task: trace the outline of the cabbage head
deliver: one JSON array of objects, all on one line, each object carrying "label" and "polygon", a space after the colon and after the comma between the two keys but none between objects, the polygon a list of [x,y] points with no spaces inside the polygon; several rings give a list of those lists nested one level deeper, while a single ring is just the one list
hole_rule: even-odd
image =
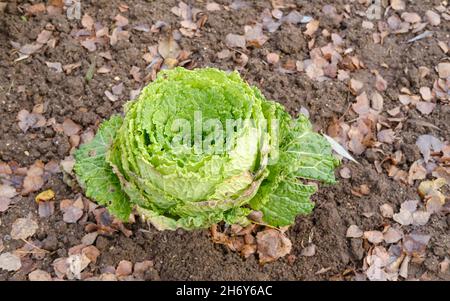
[{"label": "cabbage head", "polygon": [[329,183],[335,183],[334,170],[339,162],[333,155],[329,143],[320,135],[314,132],[308,119],[303,115],[294,120],[280,104],[266,99],[259,90],[243,81],[237,71],[229,73],[212,68],[188,70],[181,67],[160,72],[156,80],[145,87],[137,99],[126,104],[124,117],[116,115],[102,123],[94,139],[80,146],[75,155],[75,171],[79,184],[85,191],[86,196],[107,207],[111,214],[126,222],[133,209],[160,230],[181,228],[188,229],[205,228],[222,221],[231,224],[249,224],[248,215],[255,210],[261,212],[263,223],[276,227],[293,224],[297,215],[310,213],[315,205],[309,198],[317,189],[313,180]]}]

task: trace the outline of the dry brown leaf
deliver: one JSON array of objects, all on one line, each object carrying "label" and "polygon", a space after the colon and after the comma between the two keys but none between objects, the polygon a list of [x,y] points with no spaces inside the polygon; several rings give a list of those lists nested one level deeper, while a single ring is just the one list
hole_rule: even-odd
[{"label": "dry brown leaf", "polygon": [[402,239],[403,237],[403,233],[399,230],[392,227],[389,227],[383,234],[383,238],[385,242],[389,244],[396,243]]},{"label": "dry brown leaf", "polygon": [[421,180],[426,178],[427,172],[426,168],[423,165],[420,159],[417,161],[416,161],[411,165],[408,176],[408,183],[413,186],[414,180]]},{"label": "dry brown leaf", "polygon": [[63,129],[65,135],[70,136],[77,134],[81,131],[81,126],[76,123],[70,119],[68,118],[66,118],[63,123],[62,125]]},{"label": "dry brown leaf", "polygon": [[363,235],[365,236],[363,237],[369,241],[369,242],[374,244],[378,244],[382,242],[384,238],[383,235],[383,233],[379,231],[374,231],[374,230],[372,231],[365,231]]},{"label": "dry brown leaf", "polygon": [[419,14],[415,13],[405,12],[401,14],[402,19],[406,22],[411,23],[417,23],[421,22],[421,18]]},{"label": "dry brown leaf", "polygon": [[268,40],[267,36],[263,34],[262,26],[263,25],[258,23],[253,26],[246,26],[244,27],[245,35],[245,39],[249,46],[253,46],[259,48]]},{"label": "dry brown leaf", "polygon": [[93,18],[86,13],[87,14],[84,14],[81,20],[81,23],[83,27],[90,31],[91,30],[93,29],[94,25],[95,22]]},{"label": "dry brown leaf", "polygon": [[434,199],[439,200],[439,201],[442,205],[445,204],[445,196],[440,190],[443,186],[447,184],[446,180],[443,178],[438,178],[438,179],[426,181],[421,182],[418,188],[418,191],[421,196],[422,197],[426,200]]},{"label": "dry brown leaf", "polygon": [[31,113],[24,109],[18,112],[17,118],[19,121],[18,125],[19,127],[24,133],[28,131],[29,128],[37,128],[42,127],[46,125],[46,121],[44,116],[42,116],[42,114],[35,113]]},{"label": "dry brown leaf", "polygon": [[311,36],[318,30],[320,23],[318,20],[313,20],[306,25],[306,30],[304,32],[305,35]]},{"label": "dry brown leaf", "polygon": [[116,272],[116,276],[120,277],[127,276],[131,275],[133,271],[133,264],[129,261],[125,260],[121,260],[118,265],[115,274]]},{"label": "dry brown leaf", "polygon": [[444,145],[439,139],[431,135],[422,135],[417,138],[416,144],[422,154],[424,158],[425,163],[427,163],[431,157],[431,151],[437,152],[441,151]]},{"label": "dry brown leaf", "polygon": [[120,14],[119,14],[117,15],[116,15],[114,19],[116,22],[116,26],[120,27],[124,27],[128,25],[129,23],[128,19]]},{"label": "dry brown leaf", "polygon": [[379,93],[376,91],[374,91],[371,96],[371,105],[373,109],[379,112],[380,112],[383,110],[383,106],[384,102],[383,98],[380,93]]},{"label": "dry brown leaf", "polygon": [[22,266],[21,260],[19,256],[16,255],[9,252],[5,252],[7,253],[0,254],[0,269],[11,272],[16,271],[18,271]]},{"label": "dry brown leaf", "polygon": [[47,201],[49,202],[39,202],[38,207],[38,211],[39,217],[43,218],[47,218],[53,215],[55,207],[55,202],[51,201]]},{"label": "dry brown leaf", "polygon": [[366,92],[363,92],[363,93],[356,97],[356,103],[353,103],[352,105],[352,109],[359,115],[363,115],[369,113],[370,107],[368,98]]},{"label": "dry brown leaf", "polygon": [[206,10],[209,11],[220,11],[222,9],[220,5],[218,3],[214,2],[208,2],[206,5]]},{"label": "dry brown leaf", "polygon": [[379,207],[381,215],[386,218],[392,218],[394,214],[394,211],[391,205],[388,204],[384,204]]},{"label": "dry brown leaf", "polygon": [[38,269],[30,273],[28,276],[29,281],[51,281],[52,279],[51,275],[48,272]]},{"label": "dry brown leaf", "polygon": [[230,32],[225,38],[225,43],[228,47],[233,48],[240,48],[245,49],[246,47],[246,40],[244,35],[231,34]]},{"label": "dry brown leaf", "polygon": [[25,240],[30,237],[34,235],[38,228],[38,224],[34,221],[28,218],[17,218],[12,225],[11,233],[10,234],[13,239],[18,239],[18,240],[22,239]]},{"label": "dry brown leaf", "polygon": [[350,81],[350,88],[352,92],[352,93],[356,94],[363,88],[364,84],[360,81],[356,80],[352,78]]},{"label": "dry brown leaf", "polygon": [[425,14],[426,17],[428,22],[433,26],[439,26],[441,22],[441,20],[440,15],[435,12],[431,10],[428,10]]},{"label": "dry brown leaf", "polygon": [[436,104],[434,103],[423,101],[418,101],[420,102],[416,103],[416,109],[421,113],[424,115],[428,115],[432,113],[436,106]]},{"label": "dry brown leaf", "polygon": [[391,2],[391,6],[394,10],[398,11],[396,10],[404,10],[406,6],[404,0],[392,0],[389,2]]},{"label": "dry brown leaf", "polygon": [[46,44],[49,40],[52,34],[52,32],[47,30],[42,30],[39,34],[36,40],[36,42],[42,44]]},{"label": "dry brown leaf", "polygon": [[346,237],[351,238],[361,238],[363,236],[364,232],[356,225],[352,225],[347,229],[346,236]]},{"label": "dry brown leaf", "polygon": [[378,132],[377,137],[378,141],[389,144],[392,144],[395,140],[395,132],[391,129],[386,129]]},{"label": "dry brown leaf", "polygon": [[448,62],[442,62],[444,63],[439,63],[437,67],[438,73],[440,78],[446,79],[446,78],[450,77],[450,63]]},{"label": "dry brown leaf", "polygon": [[44,173],[44,164],[40,161],[36,161],[28,170],[23,182],[23,188],[21,192],[22,195],[25,195],[31,192],[37,191],[41,189],[44,183],[43,175]]},{"label": "dry brown leaf", "polygon": [[29,15],[37,15],[45,12],[46,11],[46,7],[44,3],[36,3],[38,4],[34,4],[26,8],[26,13]]},{"label": "dry brown leaf", "polygon": [[257,243],[257,251],[259,256],[259,260],[261,264],[271,262],[290,253],[292,246],[291,241],[282,233],[274,229],[269,229],[257,233],[256,237]]}]

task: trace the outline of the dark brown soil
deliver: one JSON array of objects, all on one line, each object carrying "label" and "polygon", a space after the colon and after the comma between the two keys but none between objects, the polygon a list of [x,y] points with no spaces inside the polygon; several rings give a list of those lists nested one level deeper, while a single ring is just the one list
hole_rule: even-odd
[{"label": "dark brown soil", "polygon": [[[54,118],[61,124],[67,116],[86,129],[96,129],[100,121],[120,111],[130,91],[139,87],[128,72],[133,65],[144,71],[147,63],[141,58],[147,47],[158,43],[159,35],[154,33],[132,33],[129,42],[120,42],[114,47],[99,45],[96,52],[90,53],[70,35],[72,29],[81,27],[80,22],[75,20],[69,21],[65,15],[53,16],[41,14],[22,21],[20,7],[28,1],[9,1],[5,11],[0,15],[0,160],[4,162],[16,161],[20,166],[29,166],[38,159],[47,162],[52,159],[61,160],[69,154],[70,145],[67,137],[47,127],[31,129],[25,134],[19,129],[16,117],[21,108],[31,111],[35,104],[44,104],[46,118]],[[407,199],[419,199],[416,188],[393,180],[384,173],[377,173],[370,155],[364,154],[355,158],[362,164],[348,163],[344,165],[351,169],[352,179],[339,179],[339,184],[329,187],[322,186],[313,199],[318,205],[311,216],[297,218],[296,224],[287,233],[293,244],[291,261],[285,258],[261,267],[253,256],[246,260],[222,246],[212,243],[209,231],[159,231],[139,222],[132,225],[133,235],[128,238],[121,234],[98,237],[95,246],[102,252],[96,264],[88,267],[96,275],[106,266],[115,266],[124,259],[134,262],[152,259],[156,270],[148,279],[177,280],[289,280],[352,279],[341,276],[346,269],[361,270],[362,259],[368,248],[361,240],[346,239],[346,231],[349,225],[356,224],[365,230],[380,230],[387,221],[380,215],[379,206],[387,202],[397,209]],[[268,52],[278,52],[282,61],[289,59],[302,60],[307,58],[309,51],[303,33],[304,27],[283,25],[274,34],[267,34],[270,39],[262,48],[248,51],[249,61],[241,73],[246,80],[260,88],[267,97],[283,103],[294,116],[302,106],[308,109],[317,130],[326,130],[333,117],[343,116],[354,99],[344,83],[336,80],[321,82],[312,81],[304,73],[280,74],[264,61]],[[418,66],[428,66],[431,70],[444,55],[435,42],[427,39],[409,44],[404,43],[416,34],[390,35],[382,46],[373,44],[371,34],[361,27],[362,18],[352,14],[337,30],[332,22],[322,21],[320,30],[338,31],[368,68],[357,72],[359,79],[369,78],[371,69],[378,69],[390,85],[384,95],[384,105],[387,110],[398,105],[398,86],[405,86],[416,94],[421,86],[431,86],[435,78],[419,79],[416,75]],[[33,216],[40,226],[35,238],[44,242],[44,248],[52,252],[43,259],[33,261],[34,267],[53,273],[51,264],[55,258],[66,256],[69,248],[78,244],[85,233],[83,225],[65,223],[59,210],[50,218],[38,218],[34,194],[24,197],[16,197],[13,206],[0,215],[0,237],[6,250],[15,250],[24,243],[10,239],[11,224],[19,217]],[[243,34],[245,25],[253,23],[265,8],[271,8],[270,1],[253,1],[248,9],[208,11],[208,19],[200,37],[180,38],[181,47],[192,52],[191,58],[197,67],[212,66],[227,70],[236,68],[232,59],[219,60],[215,54],[225,48],[224,37],[229,33]],[[129,11],[125,13],[131,24],[148,23],[163,20],[177,28],[179,20],[170,10],[179,1],[98,1],[83,1],[82,12],[105,24],[112,24],[114,16],[119,13],[118,3],[128,3]],[[412,110],[407,113],[409,118],[419,118],[438,126],[442,131],[407,122],[398,134],[400,141],[382,149],[388,154],[400,149],[405,153],[408,166],[421,156],[414,144],[420,134],[431,134],[448,139],[450,135],[450,106],[439,104],[433,113],[425,117]],[[440,273],[438,263],[450,255],[450,227],[448,219],[442,216],[433,216],[430,222],[420,230],[432,236],[424,264],[410,266],[411,278],[420,277],[425,271],[430,279],[449,279],[449,275]],[[22,44],[33,42],[48,22],[55,27],[54,36],[58,39],[56,48],[47,47],[27,59],[16,63],[10,40]],[[111,72],[107,74],[96,74],[89,83],[83,79],[97,52],[107,51],[112,53]],[[332,4],[341,12],[346,1],[296,1],[298,12],[320,19],[322,6],[327,3]],[[56,201],[75,198],[77,192],[64,183],[61,173],[47,179],[44,188],[53,188],[57,197]],[[46,66],[45,61],[67,64],[81,62],[81,66],[69,75],[53,72]],[[124,83],[125,91],[120,99],[112,104],[103,93],[117,82],[115,76]],[[418,1],[408,7],[409,11],[416,11],[422,14],[441,1]],[[311,236],[317,247],[317,253],[311,257],[300,256],[301,250]],[[13,279],[26,279],[27,272],[20,270],[14,273],[0,271],[0,280]],[[449,21],[443,21],[440,27],[435,27],[435,36],[448,41]],[[354,196],[350,190],[362,184],[368,184],[371,194],[362,197]],[[204,8],[204,1],[186,1],[200,8]],[[97,55],[96,66],[101,67],[106,61]],[[382,69],[381,63],[386,63],[390,69]],[[326,45],[319,38],[315,43]],[[327,269],[324,273],[316,273],[322,269]],[[363,213],[373,213],[369,218]],[[228,1],[216,1],[224,5]],[[355,0],[351,5],[359,6]]]}]

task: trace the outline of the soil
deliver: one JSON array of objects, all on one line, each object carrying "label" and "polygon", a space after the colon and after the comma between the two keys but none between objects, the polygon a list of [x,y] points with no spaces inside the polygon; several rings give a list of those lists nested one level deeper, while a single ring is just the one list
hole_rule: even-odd
[{"label": "soil", "polygon": [[[96,52],[90,53],[71,36],[71,30],[81,28],[80,21],[67,19],[66,15],[52,16],[41,14],[23,20],[20,8],[29,1],[10,1],[0,19],[0,161],[14,162],[27,167],[37,161],[61,160],[70,154],[69,138],[48,126],[24,132],[19,127],[16,117],[21,108],[31,111],[36,104],[43,104],[45,118],[55,118],[59,124],[69,117],[84,129],[95,129],[103,119],[120,112],[129,92],[141,86],[128,73],[133,65],[145,70],[147,63],[141,58],[147,47],[158,43],[159,35],[154,33],[133,32],[129,42],[120,41],[116,46],[99,45]],[[87,269],[94,274],[99,274],[106,266],[116,266],[122,259],[137,262],[149,259],[154,262],[154,273],[147,276],[151,280],[295,280],[352,279],[352,273],[342,276],[349,270],[360,271],[368,246],[362,240],[345,238],[348,225],[356,224],[365,230],[381,230],[388,221],[380,215],[379,206],[387,202],[397,209],[404,200],[419,199],[416,187],[398,182],[375,169],[373,156],[379,156],[369,151],[355,157],[361,164],[345,163],[353,175],[349,180],[338,177],[339,184],[327,187],[323,185],[313,199],[317,205],[311,216],[298,217],[296,223],[287,233],[293,244],[292,256],[261,266],[254,256],[244,259],[223,246],[212,243],[209,231],[159,231],[139,221],[128,226],[134,233],[128,238],[120,233],[99,237],[95,245],[102,252],[96,263]],[[305,73],[281,74],[264,60],[269,51],[279,53],[282,61],[289,59],[305,60],[308,56],[307,42],[298,26],[282,25],[261,48],[248,48],[249,62],[240,72],[248,82],[259,87],[266,97],[280,102],[295,116],[303,106],[309,110],[311,120],[318,131],[326,131],[333,118],[353,119],[347,111],[354,99],[345,83],[335,80],[321,82],[311,81]],[[385,110],[398,106],[398,86],[405,86],[416,94],[421,86],[432,86],[435,77],[419,78],[417,72],[419,66],[434,67],[444,55],[433,40],[426,39],[409,44],[405,42],[416,34],[390,35],[382,46],[373,44],[371,34],[361,27],[362,17],[353,15],[337,28],[333,22],[328,22],[321,12],[323,5],[332,3],[340,13],[347,1],[296,1],[296,9],[321,21],[321,29],[338,32],[367,67],[356,72],[359,79],[370,79],[370,69],[378,69],[390,85],[384,95]],[[32,267],[12,273],[0,270],[0,280],[26,279],[28,271],[39,268],[53,274],[52,263],[56,258],[66,256],[69,248],[80,243],[85,233],[83,224],[66,224],[59,209],[49,218],[38,218],[34,194],[16,197],[12,206],[0,216],[0,237],[6,250],[15,250],[24,244],[9,237],[12,224],[17,218],[31,216],[40,223],[36,237],[52,253],[31,263]],[[192,52],[190,58],[197,67],[211,66],[227,70],[236,68],[232,60],[219,60],[216,54],[225,48],[224,37],[229,33],[243,34],[245,25],[252,24],[265,8],[272,9],[270,1],[251,1],[249,7],[238,10],[207,11],[208,19],[199,37],[182,37],[179,43],[182,48]],[[82,1],[82,12],[105,24],[112,24],[120,3],[128,3],[129,11],[125,13],[131,24],[149,23],[163,20],[178,29],[179,18],[171,12],[171,8],[178,5],[178,1],[116,1]],[[439,104],[433,113],[425,117],[412,110],[408,112],[408,118],[420,119],[434,124],[440,131],[407,121],[398,135],[399,141],[391,145],[382,145],[386,155],[401,149],[406,155],[404,164],[408,166],[421,156],[414,142],[420,134],[431,134],[449,139],[450,107]],[[450,254],[450,225],[447,217],[436,215],[420,231],[431,235],[424,264],[411,264],[409,274],[412,279],[426,274],[429,279],[450,279],[449,275],[440,273],[438,263]],[[48,47],[25,60],[17,62],[10,41],[26,44],[34,41],[48,22],[55,27],[53,35],[57,38],[57,48]],[[51,188],[57,195],[56,201],[76,198],[80,190],[69,187],[60,173],[48,177],[42,190]],[[109,63],[113,70],[107,74],[96,74],[89,83],[83,79],[97,52],[110,50],[113,58]],[[81,62],[81,66],[69,75],[52,71],[45,65],[46,61],[68,64]],[[119,101],[111,102],[103,92],[117,83],[116,76],[124,83],[125,90]],[[408,10],[423,13],[441,2],[436,0],[409,3]],[[450,25],[448,21],[435,28],[435,37],[448,41]],[[300,252],[310,239],[316,245],[317,253],[311,257],[300,256]],[[359,197],[350,191],[361,184],[369,185],[371,194]],[[105,59],[97,56],[94,62],[98,68],[105,64]],[[203,9],[204,1],[185,1]],[[351,5],[365,11],[363,6],[354,1]],[[325,45],[320,36],[315,43]],[[383,69],[382,63],[388,64],[389,69]],[[216,1],[221,4],[231,4],[226,1]],[[409,232],[416,229],[408,225]]]}]

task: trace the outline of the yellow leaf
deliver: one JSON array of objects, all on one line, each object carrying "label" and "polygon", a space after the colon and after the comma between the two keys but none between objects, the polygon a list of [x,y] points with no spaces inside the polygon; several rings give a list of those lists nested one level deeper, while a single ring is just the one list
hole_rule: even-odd
[{"label": "yellow leaf", "polygon": [[38,194],[35,198],[35,200],[37,203],[42,202],[49,201],[55,197],[55,194],[53,190],[49,189],[47,190],[42,192]]}]

